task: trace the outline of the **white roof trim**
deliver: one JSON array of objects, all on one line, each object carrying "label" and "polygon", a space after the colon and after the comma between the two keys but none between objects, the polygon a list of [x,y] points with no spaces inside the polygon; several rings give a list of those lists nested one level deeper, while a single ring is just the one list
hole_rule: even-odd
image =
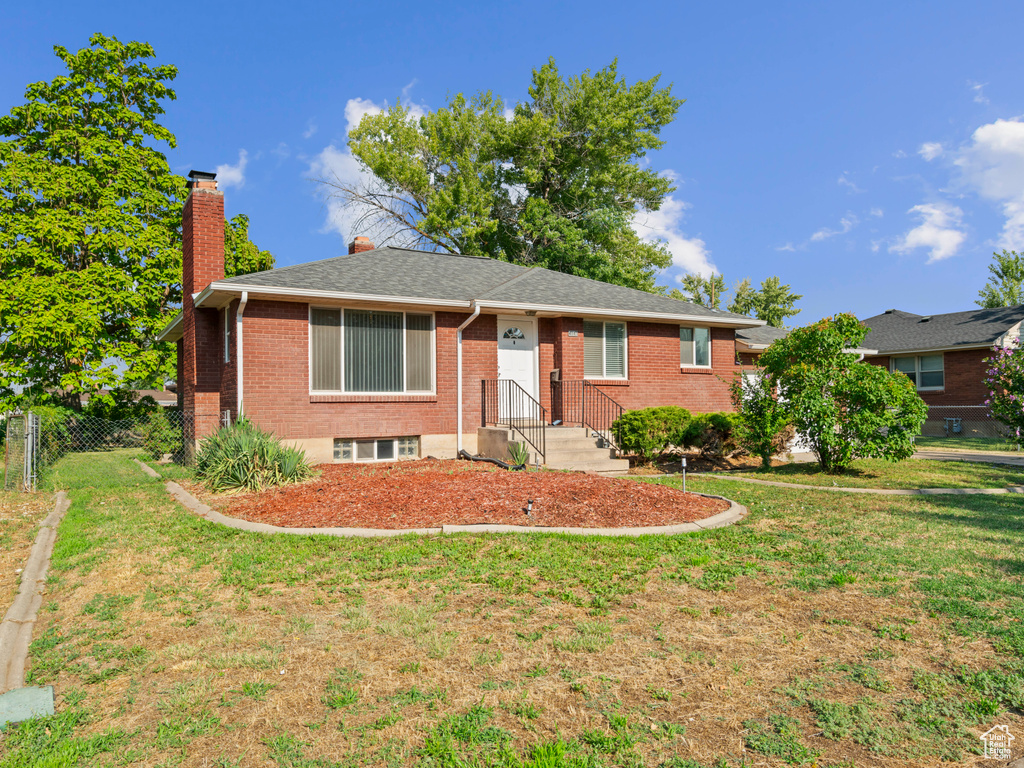
[{"label": "white roof trim", "polygon": [[471,302],[464,300],[451,300],[401,296],[368,294],[323,290],[273,287],[233,283],[229,284],[213,282],[194,299],[196,307],[202,306],[210,296],[216,292],[224,292],[240,295],[242,291],[247,291],[251,298],[261,295],[303,298],[311,298],[334,299],[344,301],[357,301],[425,305],[448,307],[470,308]]},{"label": "white roof trim", "polygon": [[[183,313],[179,312],[156,336],[156,341],[163,341],[167,340],[174,341],[181,337],[182,333],[181,327],[183,322]],[[170,339],[166,338],[176,331],[178,332],[175,338]]]},{"label": "white roof trim", "polygon": [[877,353],[884,356],[889,356],[932,353],[952,351],[970,350],[977,349],[992,349],[993,343],[982,343],[980,344],[969,344],[947,347],[939,347],[912,349],[892,350],[885,350]]},{"label": "white roof trim", "polygon": [[[451,300],[414,297],[381,295],[321,290],[272,287],[234,283],[228,284],[215,282],[195,296],[195,307],[203,306],[216,293],[239,294],[243,291],[248,291],[251,299],[261,296],[292,297],[298,299],[330,299],[342,301],[357,301],[390,304],[403,304],[471,309],[474,301],[466,300]],[[766,325],[765,321],[751,318],[739,318],[608,309],[603,308],[490,301],[480,300],[479,305],[483,309],[542,312],[560,315],[580,315],[653,320],[699,324],[721,327],[754,327]]]}]

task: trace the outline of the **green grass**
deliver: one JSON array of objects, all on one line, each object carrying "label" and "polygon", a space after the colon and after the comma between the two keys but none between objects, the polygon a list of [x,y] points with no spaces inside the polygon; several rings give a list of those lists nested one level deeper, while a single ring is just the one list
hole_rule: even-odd
[{"label": "green grass", "polygon": [[986,438],[959,436],[953,437],[940,437],[919,436],[915,437],[915,445],[921,450],[934,450],[938,451],[955,450],[989,452],[1018,452],[1016,446],[1001,438]]},{"label": "green grass", "polygon": [[743,477],[791,483],[832,487],[907,489],[922,488],[997,488],[1024,484],[1024,467],[955,461],[908,460],[897,464],[878,459],[861,459],[854,462],[845,474],[831,475],[821,472],[817,463],[792,463],[773,468],[768,471],[760,470],[741,473]]},{"label": "green grass", "polygon": [[[31,681],[83,692],[78,701],[59,700],[57,715],[0,736],[0,765],[73,765],[50,756],[68,754],[83,764],[240,763],[324,768],[335,765],[598,766],[740,766],[739,742],[773,765],[840,764],[852,743],[871,751],[884,766],[914,755],[923,763],[963,759],[977,748],[976,733],[999,721],[1020,728],[1024,691],[1024,511],[1019,496],[877,497],[758,486],[711,477],[688,478],[688,489],[731,497],[751,510],[741,525],[691,535],[608,538],[557,535],[404,537],[369,539],[250,534],[215,526],[180,509],[123,454],[111,452],[87,468],[74,456],[55,468],[73,500],[55,546],[47,597],[57,609],[41,613],[31,653]],[[746,625],[765,616],[755,655],[734,656]],[[918,477],[934,462],[906,463],[887,479]],[[940,463],[948,482],[975,466]],[[942,660],[964,648],[975,649],[964,666]],[[682,731],[707,756],[694,763]],[[729,729],[716,717],[749,724],[745,733]],[[862,603],[871,611],[834,613]],[[650,481],[679,486],[677,477]],[[764,683],[780,669],[786,679]],[[259,741],[242,741],[255,727]],[[805,734],[824,733],[812,745]]]}]

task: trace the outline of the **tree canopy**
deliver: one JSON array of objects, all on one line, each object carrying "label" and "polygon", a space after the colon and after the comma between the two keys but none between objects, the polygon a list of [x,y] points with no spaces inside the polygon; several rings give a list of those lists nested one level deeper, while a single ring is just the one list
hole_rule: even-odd
[{"label": "tree canopy", "polygon": [[349,137],[349,148],[366,173],[362,182],[322,179],[331,191],[359,214],[356,227],[376,240],[477,255],[546,268],[652,291],[657,271],[671,263],[665,245],[642,240],[632,225],[639,212],[657,210],[674,187],[666,177],[640,164],[647,153],[661,147],[660,131],[673,120],[682,102],[671,94],[671,86],[658,88],[658,76],[631,85],[618,75],[616,62],[597,72],[564,79],[552,60],[534,72],[526,99],[507,115],[504,102],[487,91],[468,99],[459,93],[444,106],[417,119],[400,102],[380,114],[365,115]]},{"label": "tree canopy", "polygon": [[242,213],[225,222],[225,259],[224,264],[225,276],[230,277],[274,269],[275,259],[269,251],[260,250],[248,237],[249,217]]},{"label": "tree canopy", "polygon": [[[162,150],[176,146],[173,134],[159,122],[164,103],[176,97],[169,85],[176,75],[175,66],[150,64],[155,55],[151,45],[97,34],[90,38],[90,46],[73,53],[60,46],[53,48],[68,74],[27,86],[24,103],[0,118],[0,342],[0,402],[44,399],[54,392],[65,392],[76,406],[78,394],[125,383],[142,385],[160,382],[174,371],[174,346],[152,340],[181,303],[181,211],[186,192],[184,180],[171,172]],[[228,228],[225,252],[234,271],[268,268],[273,259],[247,241],[247,218],[236,217]]]},{"label": "tree canopy", "polygon": [[786,406],[793,425],[810,445],[824,472],[842,473],[856,457],[871,457],[898,460],[909,458],[914,450],[912,439],[919,432],[927,414],[927,407],[918,395],[914,384],[901,372],[892,373],[883,367],[858,361],[858,356],[849,350],[860,346],[868,330],[850,314],[841,314],[806,327],[793,330],[785,337],[774,342],[760,357],[759,367]]},{"label": "tree canopy", "polygon": [[1001,253],[993,253],[993,261],[989,266],[990,278],[979,294],[978,305],[985,308],[994,308],[1024,304],[1024,255],[1004,249]]},{"label": "tree canopy", "polygon": [[[792,293],[790,284],[782,285],[779,277],[773,276],[762,281],[759,289],[753,288],[748,278],[736,283],[732,289],[733,297],[727,308],[731,312],[756,317],[775,327],[783,327],[786,319],[800,313],[795,304],[803,296]],[[713,309],[719,309],[727,291],[724,276],[713,274],[707,277],[697,274],[688,274],[682,280],[682,289],[673,289],[668,293],[671,297],[688,301]]]}]

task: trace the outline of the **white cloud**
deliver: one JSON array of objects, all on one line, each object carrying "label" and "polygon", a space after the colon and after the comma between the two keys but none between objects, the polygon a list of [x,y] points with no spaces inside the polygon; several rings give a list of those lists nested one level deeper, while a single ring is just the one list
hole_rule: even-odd
[{"label": "white cloud", "polygon": [[903,158],[907,157],[907,153],[904,150],[900,149],[893,153],[893,157],[898,158]]},{"label": "white cloud", "polygon": [[688,272],[708,276],[719,271],[710,259],[710,254],[704,241],[698,237],[687,237],[680,228],[686,211],[691,205],[668,195],[663,201],[659,210],[639,213],[634,219],[634,226],[643,238],[649,241],[662,241],[667,247],[672,256],[673,265]]},{"label": "white cloud", "polygon": [[989,84],[987,83],[979,83],[968,80],[967,83],[973,93],[973,101],[976,103],[986,105],[990,103],[989,99],[984,94],[983,88]]},{"label": "white cloud", "polygon": [[288,144],[284,142],[280,142],[277,147],[269,151],[282,162],[290,156],[291,152]]},{"label": "white cloud", "polygon": [[841,186],[847,187],[850,193],[853,194],[861,193],[865,191],[857,186],[854,182],[847,178],[846,171],[837,179],[837,183]]},{"label": "white cloud", "polygon": [[942,144],[937,142],[925,142],[919,147],[918,154],[927,161],[930,161],[942,155],[944,151]]},{"label": "white cloud", "polygon": [[404,86],[401,93],[401,97],[403,101],[409,100],[411,91],[414,86],[418,83],[418,78],[414,78],[405,86]]},{"label": "white cloud", "polygon": [[221,188],[236,187],[240,187],[244,186],[245,180],[245,171],[248,161],[248,152],[244,149],[240,149],[239,154],[238,163],[234,165],[226,164],[218,165],[215,170],[217,177],[218,184]]},{"label": "white cloud", "polygon": [[872,240],[870,244],[870,248],[872,252],[878,252],[883,241],[877,240]]},{"label": "white cloud", "polygon": [[852,213],[849,212],[840,219],[840,228],[836,229],[822,228],[811,235],[810,240],[813,242],[819,242],[835,236],[845,234],[851,231],[853,227],[859,223],[858,217]]},{"label": "white cloud", "polygon": [[[332,143],[326,147],[311,160],[308,173],[312,178],[350,187],[364,187],[373,179],[346,146],[339,147]],[[354,231],[354,227],[365,212],[330,194],[330,186],[318,185],[318,191],[323,199],[327,213],[322,232],[336,232],[347,239],[366,233]],[[346,123],[346,135],[354,129],[365,115],[382,113],[386,107],[364,98],[351,98],[346,103],[344,111]],[[414,119],[426,115],[426,107],[418,104],[405,105]],[[387,236],[387,232],[374,233]],[[412,88],[414,81],[405,87]]]},{"label": "white cloud", "polygon": [[907,212],[919,216],[920,223],[905,234],[894,244],[889,247],[889,252],[909,253],[919,248],[930,248],[928,263],[943,260],[956,254],[967,235],[960,229],[963,212],[960,208],[946,203],[939,202],[916,205]]},{"label": "white cloud", "polygon": [[882,209],[877,207],[870,208],[870,214],[871,216],[880,218],[884,216],[884,213]]},{"label": "white cloud", "polygon": [[514,107],[506,106],[503,111],[503,116],[506,121],[511,122],[515,116]]},{"label": "white cloud", "polygon": [[318,129],[317,125],[311,117],[307,122],[307,128],[303,131],[302,136],[305,139],[309,139],[316,133]]},{"label": "white cloud", "polygon": [[1001,204],[1006,221],[998,245],[1004,248],[1018,250],[1024,247],[1024,123],[1018,118],[1007,120],[1000,119],[981,126],[972,134],[971,142],[960,151],[955,163],[961,169],[964,181],[984,198]]},{"label": "white cloud", "polygon": [[788,242],[781,246],[775,247],[775,251],[792,252],[797,251],[792,242]]}]

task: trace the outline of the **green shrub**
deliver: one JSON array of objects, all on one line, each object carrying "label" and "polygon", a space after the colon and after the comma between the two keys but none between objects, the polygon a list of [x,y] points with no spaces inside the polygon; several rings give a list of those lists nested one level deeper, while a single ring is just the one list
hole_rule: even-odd
[{"label": "green shrub", "polygon": [[733,438],[733,433],[739,421],[738,414],[726,412],[714,412],[694,415],[673,443],[685,448],[697,448],[704,457],[717,458],[736,450],[737,446]]},{"label": "green shrub", "polygon": [[165,409],[161,408],[149,414],[141,426],[143,446],[151,457],[158,460],[166,454],[176,455],[182,450],[183,444],[182,430],[179,422],[176,424]]},{"label": "green shrub", "polygon": [[203,440],[195,458],[196,474],[214,491],[239,490],[258,491],[270,486],[302,481],[312,476],[313,471],[301,449],[284,446],[276,436],[261,429],[247,420],[241,419],[233,425],[219,430]]},{"label": "green shrub", "polygon": [[759,371],[754,376],[737,376],[730,385],[731,399],[739,414],[739,420],[734,431],[734,438],[739,445],[761,458],[763,468],[770,468],[771,457],[785,451],[795,436],[787,404],[778,398],[777,387],[772,379]]},{"label": "green shrub", "polygon": [[640,456],[647,461],[651,461],[666,450],[671,445],[679,445],[681,438],[692,419],[690,412],[682,407],[674,406],[662,406],[626,412],[611,425],[618,446],[623,452]]},{"label": "green shrub", "polygon": [[150,396],[145,396],[136,401],[136,392],[129,389],[114,389],[103,393],[92,395],[81,410],[83,416],[114,421],[135,420],[142,419],[160,408],[159,404]]}]

